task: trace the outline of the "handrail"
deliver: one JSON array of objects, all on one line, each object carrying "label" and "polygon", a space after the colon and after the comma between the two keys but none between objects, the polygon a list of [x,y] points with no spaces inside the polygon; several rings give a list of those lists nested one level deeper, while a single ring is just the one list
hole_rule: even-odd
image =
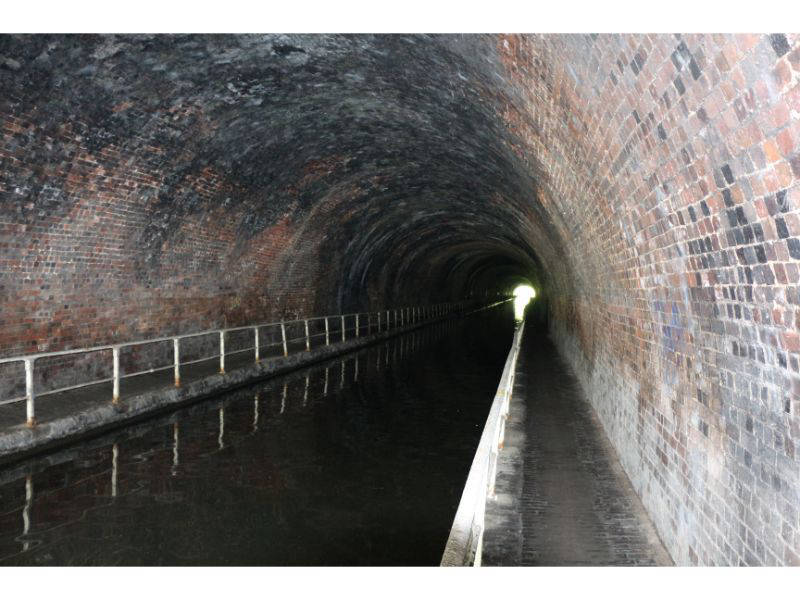
[{"label": "handrail", "polygon": [[[325,336],[325,345],[331,345],[335,333],[343,343],[349,333],[354,333],[355,337],[394,330],[444,317],[465,307],[471,300],[410,307],[402,307],[369,312],[311,317],[217,329],[81,348],[14,356],[0,359],[0,364],[18,362],[24,362],[26,395],[0,401],[0,405],[26,401],[26,424],[30,427],[36,427],[35,415],[34,364],[36,360],[54,357],[112,350],[112,377],[94,380],[41,393],[37,396],[43,396],[102,383],[113,382],[112,403],[118,403],[120,398],[120,379],[172,369],[174,373],[174,386],[180,388],[180,366],[216,359],[220,361],[220,373],[225,373],[225,356],[253,350],[256,363],[261,361],[260,353],[263,348],[282,346],[284,356],[288,356],[290,343],[305,340],[305,351],[310,351],[312,338]],[[120,349],[135,346],[141,346],[173,341],[173,360],[171,364],[124,375],[120,374],[119,359]],[[219,354],[190,361],[180,361],[180,341],[186,339],[206,335],[219,335]],[[231,332],[253,330],[253,346],[226,352],[225,347],[226,336]],[[259,330],[266,327],[280,327],[280,340],[262,345]],[[294,324],[304,324],[304,336],[287,338],[286,327]],[[324,322],[325,331],[310,334],[309,323]],[[340,321],[341,327],[333,329],[329,326],[333,320]],[[359,318],[366,317],[366,323]]]},{"label": "handrail", "polygon": [[498,454],[504,440],[505,424],[508,414],[513,389],[517,360],[519,355],[524,326],[523,320],[516,327],[511,348],[506,360],[498,388],[496,393],[472,463],[441,561],[440,566],[480,566],[483,541],[485,509],[487,499],[494,497],[494,490],[497,468]]}]

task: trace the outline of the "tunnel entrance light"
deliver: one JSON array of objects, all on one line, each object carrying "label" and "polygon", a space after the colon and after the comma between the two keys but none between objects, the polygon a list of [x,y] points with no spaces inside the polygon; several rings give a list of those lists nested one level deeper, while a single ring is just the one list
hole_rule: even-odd
[{"label": "tunnel entrance light", "polygon": [[535,289],[529,285],[519,285],[513,290],[515,319],[517,321],[522,321],[524,317],[524,311],[530,300],[536,296]]}]

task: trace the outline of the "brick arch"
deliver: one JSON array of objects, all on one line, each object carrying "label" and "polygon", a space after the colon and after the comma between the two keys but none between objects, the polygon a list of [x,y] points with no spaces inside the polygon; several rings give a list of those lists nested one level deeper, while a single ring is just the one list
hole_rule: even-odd
[{"label": "brick arch", "polygon": [[679,563],[797,563],[800,544],[798,279],[800,255],[800,40],[796,35],[282,36],[0,36],[0,53],[20,66],[0,69],[0,238],[2,242],[0,353],[6,356],[278,317],[439,300],[495,291],[517,276],[535,280],[547,297],[551,334],[576,372],[671,554]]}]

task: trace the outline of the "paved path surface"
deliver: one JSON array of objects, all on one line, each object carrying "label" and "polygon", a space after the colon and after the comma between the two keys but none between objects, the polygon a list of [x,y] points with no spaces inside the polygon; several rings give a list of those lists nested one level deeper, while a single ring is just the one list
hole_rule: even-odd
[{"label": "paved path surface", "polygon": [[541,332],[531,329],[525,334],[507,428],[506,441],[498,467],[497,498],[487,506],[483,565],[548,565],[552,566],[625,565],[667,565],[672,564],[590,406],[580,393],[578,384],[561,362],[553,345]]}]

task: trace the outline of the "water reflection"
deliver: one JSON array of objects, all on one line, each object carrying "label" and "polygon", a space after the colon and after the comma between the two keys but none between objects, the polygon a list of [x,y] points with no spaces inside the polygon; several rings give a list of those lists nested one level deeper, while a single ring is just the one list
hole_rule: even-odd
[{"label": "water reflection", "polygon": [[224,406],[220,406],[219,411],[219,426],[218,445],[220,450],[224,450],[224,435],[225,417]]},{"label": "water reflection", "polygon": [[114,443],[112,446],[112,464],[111,487],[111,494],[113,498],[117,496],[118,464],[118,444]]},{"label": "water reflection", "polygon": [[[26,537],[30,529],[30,513],[33,501],[33,481],[31,475],[27,475],[25,479],[25,503],[22,514],[23,520],[23,537]],[[23,542],[23,551],[27,551],[30,547],[30,543],[27,540]]]},{"label": "water reflection", "polygon": [[[172,460],[172,468],[171,473],[174,477],[177,473],[177,469],[179,465],[179,423],[175,422],[173,425],[173,437]],[[257,405],[258,401],[256,398],[256,415],[257,413]]]},{"label": "water reflection", "polygon": [[[484,327],[495,332],[508,321],[508,342],[514,321],[472,318],[455,329],[449,324],[428,327],[296,373],[226,395],[0,470],[0,564],[437,564],[478,437],[509,345],[497,335],[481,337]],[[339,390],[329,389],[330,369],[339,369]]]}]

